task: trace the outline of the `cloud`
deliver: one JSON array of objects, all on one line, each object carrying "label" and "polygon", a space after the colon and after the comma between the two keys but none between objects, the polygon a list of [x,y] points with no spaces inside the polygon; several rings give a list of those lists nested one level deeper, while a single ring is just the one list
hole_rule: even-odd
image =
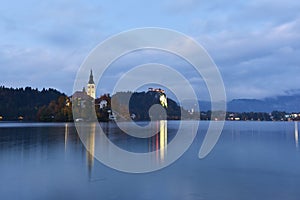
[{"label": "cloud", "polygon": [[206,48],[220,69],[227,89],[228,98],[263,98],[269,96],[284,94],[289,90],[294,90],[300,88],[291,81],[285,81],[290,79],[295,80],[300,71],[298,54],[300,42],[299,29],[300,28],[298,11],[300,8],[300,2],[292,0],[283,1],[259,0],[234,2],[218,1],[211,2],[205,1],[190,1],[185,5],[180,1],[168,1],[166,8],[172,16],[184,18],[183,13],[190,18],[189,22],[189,28],[186,29],[196,40]]},{"label": "cloud", "polygon": [[201,6],[202,1],[196,0],[168,0],[164,1],[164,9],[169,12],[174,13],[183,13],[190,12],[197,8],[200,4]]},{"label": "cloud", "polygon": [[13,0],[3,4],[0,9],[0,23],[5,25],[0,27],[0,73],[5,75],[1,80],[0,84],[15,87],[21,87],[29,85],[33,87],[55,87],[69,94],[71,94],[75,74],[84,58],[88,53],[104,36],[100,29],[102,28],[98,22],[102,20],[102,14],[101,5],[82,1],[53,1],[49,3],[32,0],[25,2],[16,2]]},{"label": "cloud", "polygon": [[246,98],[261,98],[269,96],[282,94],[291,89],[300,88],[292,82],[286,81],[290,79],[295,80],[300,72],[299,63],[300,63],[299,54],[300,48],[299,44],[300,38],[299,34],[300,22],[298,18],[294,20],[274,26],[264,30],[246,33],[242,36],[233,32],[222,32],[214,37],[208,36],[199,40],[203,41],[222,72],[225,83],[227,87],[230,98],[237,97]]},{"label": "cloud", "polygon": [[70,93],[73,82],[75,75],[76,70],[80,63],[83,56],[82,54],[77,53],[74,55],[67,53],[60,52],[60,53],[50,51],[46,49],[36,48],[19,48],[15,46],[0,46],[0,71],[2,75],[0,85],[10,86],[15,87],[22,87],[29,86],[41,88],[46,87],[52,87],[57,88],[65,92]]},{"label": "cloud", "polygon": [[[222,0],[211,1],[197,0],[174,0],[154,1],[145,5],[139,1],[119,1],[115,3],[98,1],[64,0],[55,0],[50,3],[36,0],[22,1],[11,0],[3,3],[0,8],[0,73],[3,75],[0,84],[19,87],[29,85],[46,87],[53,86],[70,94],[77,69],[88,54],[98,43],[110,36],[126,29],[147,26],[162,26],[180,31],[194,38],[205,47],[218,66],[223,76],[229,98],[259,98],[286,93],[288,91],[296,91],[300,88],[293,82],[300,72],[299,62],[300,42],[300,19],[299,15],[300,1],[290,0],[283,1],[279,0],[226,1]],[[127,55],[127,59],[120,59],[107,75],[106,84],[102,85],[101,91],[108,91],[110,80],[115,80],[131,66],[153,62],[169,65],[178,70],[191,81],[194,86],[199,88],[201,81],[193,69],[183,59],[160,52],[153,53],[149,51],[142,54]],[[187,51],[191,50],[188,45],[183,48]],[[204,91],[201,85],[200,94]]]}]

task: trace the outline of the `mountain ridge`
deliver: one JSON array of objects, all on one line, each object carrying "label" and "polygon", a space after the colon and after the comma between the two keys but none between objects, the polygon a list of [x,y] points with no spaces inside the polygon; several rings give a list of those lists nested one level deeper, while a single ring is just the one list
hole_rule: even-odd
[{"label": "mountain ridge", "polygon": [[[246,98],[234,99],[228,102],[227,103],[227,111],[232,112],[267,112],[278,111],[295,112],[299,112],[300,110],[300,93],[298,94],[282,95],[280,96],[270,97],[262,99],[248,99]],[[211,110],[211,102],[209,101],[203,101],[199,100],[198,103],[199,103],[200,111],[206,111]],[[185,109],[193,109],[198,112],[199,108],[197,109],[194,105],[193,100],[185,100],[183,104]]]}]

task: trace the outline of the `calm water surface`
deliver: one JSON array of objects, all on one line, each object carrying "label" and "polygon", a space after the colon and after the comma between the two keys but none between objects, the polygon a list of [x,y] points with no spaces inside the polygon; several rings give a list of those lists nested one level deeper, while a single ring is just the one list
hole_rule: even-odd
[{"label": "calm water surface", "polygon": [[[155,172],[144,174],[129,174],[110,169],[92,157],[93,151],[87,152],[78,136],[74,124],[10,123],[0,123],[0,200],[7,200],[23,200],[96,199],[172,199],[237,200],[293,200],[300,200],[300,151],[298,141],[298,129],[294,122],[226,122],[225,127],[217,144],[211,153],[204,159],[200,160],[197,156],[209,123],[201,121],[197,136],[189,150],[178,160],[168,167]],[[143,152],[152,151],[161,147],[162,141],[165,146],[174,137],[178,125],[177,121],[168,121],[164,137],[158,136],[142,140],[133,138],[121,133],[113,123],[100,124],[113,142],[121,147],[134,152]],[[158,159],[163,159],[163,155],[158,155]],[[186,129],[187,134],[192,130]],[[91,143],[91,147],[96,144]]]}]

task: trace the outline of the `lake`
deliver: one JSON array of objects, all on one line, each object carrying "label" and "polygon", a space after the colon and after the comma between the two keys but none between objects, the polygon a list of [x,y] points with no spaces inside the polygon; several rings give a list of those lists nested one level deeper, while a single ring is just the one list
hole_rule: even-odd
[{"label": "lake", "polygon": [[[132,174],[118,171],[110,168],[93,158],[93,149],[86,150],[77,133],[73,123],[0,123],[0,200],[49,200],[70,199],[74,200],[93,199],[146,199],[164,199],[192,200],[196,199],[211,200],[278,200],[300,200],[300,154],[298,138],[298,128],[294,122],[226,122],[221,137],[209,155],[203,159],[198,159],[198,153],[207,129],[209,122],[201,120],[196,138],[189,149],[175,162],[169,166],[154,172],[138,174]],[[121,132],[114,123],[102,123],[101,126],[110,140],[118,146],[132,152],[141,153],[166,148],[169,143],[175,136],[179,121],[168,121],[163,134],[157,135],[144,139],[138,139]],[[168,155],[160,154],[154,159],[162,160]],[[95,140],[91,140],[90,147],[96,145]],[[187,134],[192,130],[186,127]]]}]

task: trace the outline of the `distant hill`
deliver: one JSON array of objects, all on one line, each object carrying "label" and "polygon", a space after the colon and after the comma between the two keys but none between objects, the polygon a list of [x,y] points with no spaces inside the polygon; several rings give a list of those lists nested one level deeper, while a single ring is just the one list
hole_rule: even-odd
[{"label": "distant hill", "polygon": [[28,120],[33,121],[37,120],[37,114],[40,108],[44,106],[48,106],[50,102],[55,101],[61,96],[66,96],[65,94],[58,91],[54,89],[44,89],[40,91],[38,89],[34,89],[30,87],[22,88],[7,88],[3,86],[0,86],[0,116],[2,116],[4,120],[16,120],[20,117],[23,117],[24,120]]},{"label": "distant hill", "polygon": [[228,107],[227,109],[228,111],[239,112],[252,112],[250,111],[259,112],[269,112],[277,110],[278,111],[295,112],[299,112],[300,110],[300,94],[295,94],[297,95],[278,96],[278,97],[262,99],[263,100],[251,99],[239,99],[233,100],[228,103]]},{"label": "distant hill", "polygon": [[[236,112],[270,112],[278,110],[276,111],[296,112],[300,112],[300,94],[294,94],[292,95],[284,95],[270,98],[260,99],[232,99],[234,100],[228,102],[227,105],[227,111]],[[208,101],[199,101],[200,110],[203,111],[207,111],[211,109],[211,103]],[[198,110],[193,105],[191,100],[187,100],[183,103],[185,104],[184,108]]]}]

